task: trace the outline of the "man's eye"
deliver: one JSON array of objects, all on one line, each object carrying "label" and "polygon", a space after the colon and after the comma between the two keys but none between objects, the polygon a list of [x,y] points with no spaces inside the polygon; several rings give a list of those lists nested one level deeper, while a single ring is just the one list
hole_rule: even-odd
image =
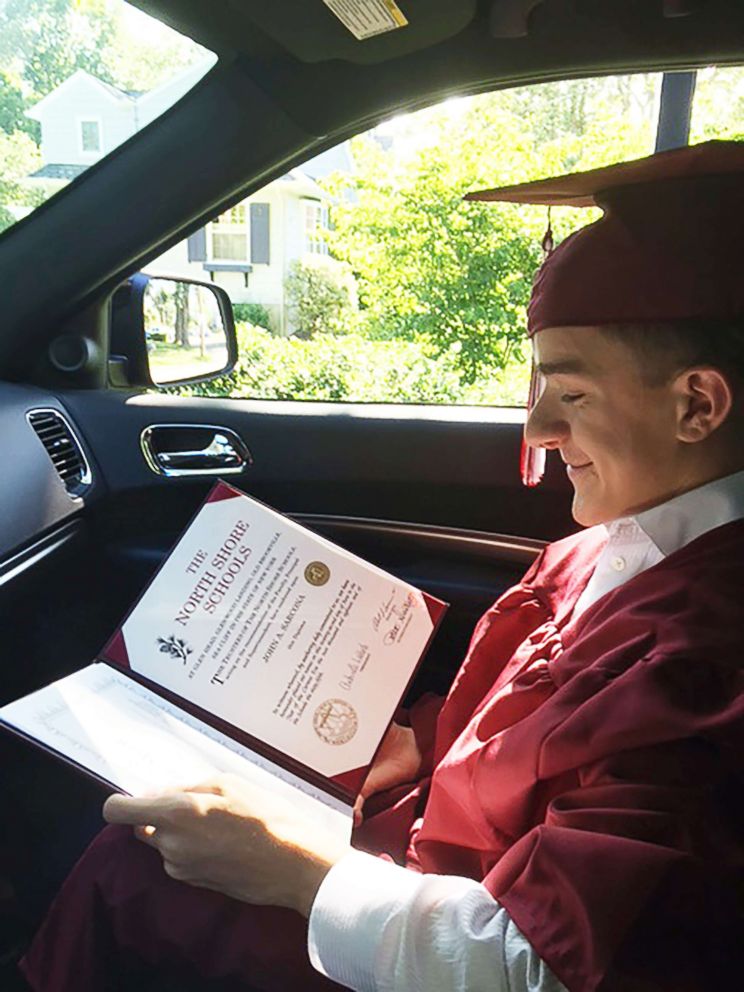
[{"label": "man's eye", "polygon": [[583,393],[566,393],[561,395],[561,402],[566,403],[575,403],[580,400],[584,398],[585,394]]}]

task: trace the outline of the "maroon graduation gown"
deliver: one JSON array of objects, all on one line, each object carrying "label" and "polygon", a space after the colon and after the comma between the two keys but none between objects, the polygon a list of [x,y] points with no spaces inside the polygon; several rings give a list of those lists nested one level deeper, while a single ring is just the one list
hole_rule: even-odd
[{"label": "maroon graduation gown", "polygon": [[[482,881],[569,990],[702,992],[742,976],[742,769],[744,710],[741,633],[744,610],[744,521],[710,532],[605,596],[572,623],[571,614],[607,539],[598,527],[548,547],[520,584],[501,597],[480,621],[464,663],[443,706],[427,699],[411,711],[411,722],[424,745],[429,737],[433,774],[415,785],[368,801],[368,818],[357,836],[358,847],[389,852],[418,871],[465,875]],[[27,959],[27,975],[36,989],[94,989],[116,943],[152,962],[183,958],[205,975],[239,975],[250,987],[310,988],[300,927],[274,925],[281,911],[239,906],[164,878],[147,847],[106,832],[73,873]],[[63,985],[69,968],[78,971],[78,984]],[[106,932],[94,940],[89,913]]]}]

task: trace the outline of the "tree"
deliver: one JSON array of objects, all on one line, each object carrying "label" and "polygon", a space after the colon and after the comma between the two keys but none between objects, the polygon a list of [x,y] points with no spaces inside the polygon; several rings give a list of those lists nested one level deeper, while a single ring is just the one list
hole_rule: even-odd
[{"label": "tree", "polygon": [[105,61],[114,83],[124,90],[149,91],[175,75],[177,71],[204,59],[206,52],[189,38],[168,30],[140,13],[140,24],[132,8],[129,18],[115,15],[115,29],[104,55]]},{"label": "tree", "polygon": [[21,209],[36,206],[43,198],[43,194],[23,187],[21,180],[41,164],[41,159],[37,145],[27,134],[19,131],[9,134],[0,131],[0,232],[12,225],[18,218],[8,207],[13,206]]},{"label": "tree", "polygon": [[[547,222],[546,209],[462,201],[466,192],[595,166],[649,152],[653,137],[652,108],[645,76],[622,96],[636,120],[634,127],[618,127],[616,83],[613,79],[562,83],[557,112],[555,88],[530,88],[452,102],[403,120],[391,149],[385,149],[372,135],[355,139],[356,174],[336,177],[329,185],[335,201],[330,245],[335,255],[349,263],[358,280],[360,303],[372,336],[428,342],[437,354],[453,354],[467,383],[505,367],[523,344],[530,285],[541,258],[540,244]],[[590,213],[565,210],[552,219],[558,237],[593,218]]]},{"label": "tree", "polygon": [[151,38],[134,37],[127,21],[105,0],[0,0],[0,165],[0,231],[10,226],[24,209],[39,204],[45,197],[44,192],[23,185],[23,179],[41,164],[38,154],[39,125],[27,117],[24,112],[80,68],[101,79],[124,88],[148,89],[162,81],[163,76],[194,61],[195,53],[202,51],[193,42],[165,29],[153,31]]},{"label": "tree", "polygon": [[518,217],[515,210],[462,202],[466,191],[513,178],[508,173],[496,174],[494,146],[501,141],[525,163],[530,151],[508,115],[490,112],[481,105],[468,111],[458,123],[447,119],[447,114],[432,112],[426,122],[430,140],[407,156],[383,150],[372,138],[357,139],[354,150],[360,170],[345,183],[353,188],[354,197],[344,197],[344,187],[337,183],[331,250],[350,264],[358,279],[360,303],[365,309],[368,327],[373,336],[430,342],[437,354],[452,352],[468,383],[474,381],[484,367],[503,367],[522,334],[532,274],[540,256],[535,218]]},{"label": "tree", "polygon": [[175,344],[186,348],[190,347],[190,340],[189,335],[190,327],[189,284],[177,281],[174,283],[173,298],[175,309]]},{"label": "tree", "polygon": [[115,32],[115,19],[109,14],[104,0],[8,0],[0,15],[0,64],[5,66],[15,64],[20,67],[20,76],[29,89],[29,99],[33,103],[46,95],[78,69],[83,69],[105,81],[114,82],[103,55]]},{"label": "tree", "polygon": [[17,131],[22,131],[35,138],[38,136],[38,124],[25,116],[25,112],[28,104],[20,87],[7,71],[0,70],[0,129],[7,134],[11,134]]},{"label": "tree", "polygon": [[698,71],[691,125],[691,142],[694,143],[714,138],[734,140],[744,140],[744,67],[709,67]]}]

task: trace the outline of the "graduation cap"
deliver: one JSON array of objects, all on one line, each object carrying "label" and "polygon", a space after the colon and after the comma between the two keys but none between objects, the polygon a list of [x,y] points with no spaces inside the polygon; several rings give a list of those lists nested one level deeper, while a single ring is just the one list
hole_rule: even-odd
[{"label": "graduation cap", "polygon": [[[528,331],[531,336],[548,327],[573,327],[716,319],[744,318],[744,141],[709,141],[590,171],[467,194],[465,199],[559,206],[599,206],[604,216],[569,236],[546,257],[536,277],[528,310]],[[523,482],[534,486],[542,475],[539,453],[532,449],[528,456],[523,452]],[[537,389],[533,376],[531,403],[536,399]]]}]

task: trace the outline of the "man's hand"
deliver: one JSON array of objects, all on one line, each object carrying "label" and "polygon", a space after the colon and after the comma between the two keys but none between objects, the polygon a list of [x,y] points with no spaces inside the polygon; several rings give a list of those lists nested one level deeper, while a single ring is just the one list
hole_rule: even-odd
[{"label": "man's hand", "polygon": [[134,826],[136,837],[160,851],[165,870],[172,878],[197,886],[215,890],[244,902],[290,907],[307,916],[321,882],[330,869],[350,848],[297,813],[290,803],[232,776],[222,776],[215,780],[189,789],[146,798],[111,796],[104,805],[104,816],[107,822]]},{"label": "man's hand", "polygon": [[355,827],[362,822],[362,809],[365,799],[378,792],[408,782],[414,782],[421,767],[422,755],[418,747],[414,732],[411,728],[392,723],[383,740],[354,806],[354,815]]}]

